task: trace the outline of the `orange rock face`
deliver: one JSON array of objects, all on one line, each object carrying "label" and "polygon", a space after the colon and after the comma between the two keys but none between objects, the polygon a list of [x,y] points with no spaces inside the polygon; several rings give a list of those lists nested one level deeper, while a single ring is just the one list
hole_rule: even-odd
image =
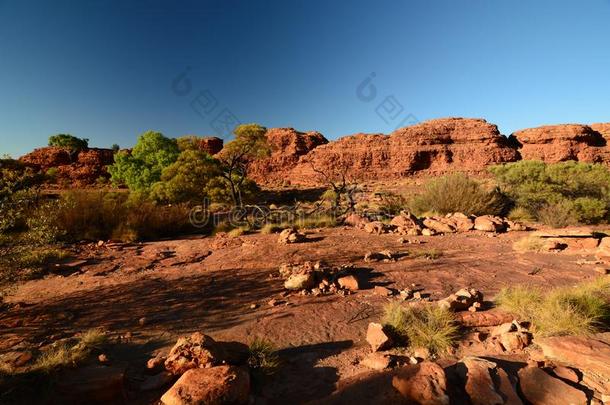
[{"label": "orange rock face", "polygon": [[520,150],[523,160],[541,160],[549,163],[553,163],[570,160],[594,163],[603,163],[610,164],[610,149],[606,144],[610,137],[610,124],[595,124],[590,126],[574,124],[565,125],[554,125],[522,130],[514,133],[513,137],[522,145]]},{"label": "orange rock face", "polygon": [[223,139],[216,137],[206,137],[198,139],[198,145],[199,149],[206,152],[211,155],[218,153],[223,147]]},{"label": "orange rock face", "polygon": [[349,177],[360,180],[396,179],[421,172],[434,175],[455,171],[474,173],[483,172],[487,165],[499,163],[516,161],[519,157],[518,151],[509,144],[509,140],[500,134],[496,126],[480,119],[447,118],[429,121],[416,125],[399,129],[389,135],[377,134],[359,134],[345,137],[317,148],[299,160],[297,165],[287,174],[293,182],[303,184],[320,181],[316,171],[339,172],[347,168]]},{"label": "orange rock face", "polygon": [[56,178],[58,182],[65,181],[74,186],[86,186],[95,184],[98,178],[109,178],[106,167],[113,163],[113,150],[109,149],[92,148],[76,153],[71,153],[68,149],[57,147],[44,147],[36,149],[32,152],[20,158],[21,161],[43,172],[47,172],[51,168],[57,168]]},{"label": "orange rock face", "polygon": [[304,133],[291,128],[274,128],[267,131],[267,138],[272,150],[271,155],[267,158],[255,162],[250,168],[249,173],[250,177],[260,184],[279,184],[291,181],[287,171],[295,167],[299,161],[301,157],[306,155],[317,147],[328,143],[328,141],[323,135],[318,132],[313,131]]}]

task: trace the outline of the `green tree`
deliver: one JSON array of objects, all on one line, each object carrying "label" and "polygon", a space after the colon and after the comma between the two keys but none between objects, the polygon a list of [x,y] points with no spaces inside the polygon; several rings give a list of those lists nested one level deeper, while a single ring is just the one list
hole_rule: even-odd
[{"label": "green tree", "polygon": [[164,169],[161,176],[161,180],[153,185],[151,195],[152,198],[158,201],[173,203],[197,201],[195,202],[201,202],[204,198],[208,197],[207,187],[211,180],[221,175],[221,171],[219,162],[203,151],[193,150],[186,150],[181,152],[176,161]]},{"label": "green tree", "polygon": [[73,136],[69,134],[57,134],[49,137],[48,145],[58,147],[67,148],[74,152],[76,152],[87,149],[89,140],[85,138],[80,138]]},{"label": "green tree", "polygon": [[120,146],[116,143],[112,145],[111,148],[112,149],[114,153],[116,153],[120,151]]},{"label": "green tree", "polygon": [[222,164],[222,176],[228,184],[232,202],[236,206],[242,206],[244,197],[244,187],[246,184],[248,169],[251,163],[256,160],[265,157],[269,155],[270,151],[266,136],[266,128],[257,124],[242,124],[234,129],[235,139],[226,144],[220,153],[217,155]]},{"label": "green tree", "polygon": [[161,175],[164,169],[176,161],[180,152],[179,151],[176,140],[168,138],[158,132],[151,131],[147,131],[140,136],[136,144],[130,153],[126,151],[120,151],[114,155],[115,163],[108,168],[113,184],[125,184],[131,191],[147,192],[152,185],[161,180]]}]

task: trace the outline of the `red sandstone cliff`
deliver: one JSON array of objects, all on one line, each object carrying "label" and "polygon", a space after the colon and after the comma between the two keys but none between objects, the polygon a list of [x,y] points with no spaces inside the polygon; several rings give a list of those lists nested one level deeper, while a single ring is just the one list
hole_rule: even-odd
[{"label": "red sandstone cliff", "polygon": [[328,140],[318,132],[312,131],[304,133],[291,128],[272,128],[267,131],[266,136],[272,151],[270,157],[254,162],[249,169],[249,176],[257,182],[261,184],[280,184],[289,182],[288,172],[298,164],[300,158],[306,155],[321,145],[327,144]]},{"label": "red sandstone cliff", "polygon": [[92,148],[75,153],[72,153],[69,149],[58,147],[44,147],[36,149],[20,158],[21,161],[30,166],[45,173],[53,167],[56,171],[56,179],[58,183],[68,182],[74,186],[81,187],[95,184],[98,178],[109,178],[106,168],[106,166],[113,163],[113,149]]},{"label": "red sandstone cliff", "polygon": [[571,160],[595,163],[601,163],[610,164],[610,150],[606,144],[610,137],[610,124],[595,124],[590,126],[574,124],[553,125],[527,129],[515,132],[512,136],[522,145],[520,150],[523,160],[540,160],[551,163]]},{"label": "red sandstone cliff", "polygon": [[[271,158],[276,164],[266,166],[267,176],[256,175],[260,179],[267,179],[266,183],[272,183],[278,179],[289,181],[293,184],[314,184],[319,182],[320,176],[316,171],[320,171],[331,174],[346,170],[350,178],[361,180],[395,179],[420,172],[428,174],[438,174],[451,171],[480,172],[489,164],[517,161],[520,155],[499,132],[496,126],[485,121],[476,119],[448,118],[425,122],[414,126],[399,129],[389,135],[377,134],[358,134],[341,138],[336,141],[319,146],[297,159],[291,159],[292,165],[281,164],[277,158]],[[276,156],[283,156],[278,151]]]}]

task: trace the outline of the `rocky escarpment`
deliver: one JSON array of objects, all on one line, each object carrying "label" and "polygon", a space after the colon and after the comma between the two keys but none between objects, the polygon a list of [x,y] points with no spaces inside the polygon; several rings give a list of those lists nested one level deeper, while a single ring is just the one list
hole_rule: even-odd
[{"label": "rocky escarpment", "polygon": [[590,126],[573,124],[565,125],[551,125],[517,131],[512,136],[520,145],[520,152],[524,160],[541,160],[549,163],[553,163],[570,160],[597,163],[603,163],[610,164],[610,149],[607,144],[610,137],[610,124],[594,124]]},{"label": "rocky escarpment", "polygon": [[270,179],[281,178],[296,184],[309,184],[319,182],[320,172],[331,174],[344,171],[351,178],[361,180],[395,179],[421,172],[429,174],[439,174],[451,171],[480,172],[489,164],[517,161],[519,157],[518,151],[510,144],[508,139],[500,134],[497,127],[481,119],[448,118],[430,121],[397,130],[388,136],[383,134],[358,134],[341,138],[336,141],[317,147],[297,161],[292,167],[282,167],[280,172],[267,177]]},{"label": "rocky escarpment", "polygon": [[292,128],[273,128],[268,130],[266,134],[269,145],[271,149],[271,156],[257,161],[252,164],[249,170],[249,176],[261,184],[280,184],[290,182],[290,177],[287,172],[297,166],[301,157],[306,155],[321,145],[327,144],[328,140],[321,134],[315,131],[305,132],[299,132]]},{"label": "rocky escarpment", "polygon": [[[447,118],[427,121],[416,125],[399,129],[390,134],[358,134],[347,136],[331,142],[312,142],[297,152],[293,144],[307,135],[291,129],[269,129],[269,137],[275,149],[272,156],[254,165],[252,175],[259,183],[267,185],[289,184],[298,185],[313,185],[322,183],[322,174],[335,177],[342,174],[353,180],[390,180],[419,174],[438,175],[456,171],[474,174],[483,173],[489,165],[526,160],[540,160],[551,163],[570,160],[610,165],[610,123],[583,125],[573,124],[546,126],[518,131],[508,137],[501,135],[496,126],[481,119]],[[315,136],[323,138],[318,132]],[[276,140],[285,139],[284,143]]]},{"label": "rocky escarpment", "polygon": [[[106,169],[107,165],[113,164],[114,151],[111,149],[91,148],[78,152],[72,151],[66,148],[56,147],[43,147],[35,150],[21,157],[20,161],[37,170],[51,175],[59,184],[66,183],[79,187],[93,185],[101,178],[106,180],[109,176]],[[49,171],[53,168],[53,172]]]}]

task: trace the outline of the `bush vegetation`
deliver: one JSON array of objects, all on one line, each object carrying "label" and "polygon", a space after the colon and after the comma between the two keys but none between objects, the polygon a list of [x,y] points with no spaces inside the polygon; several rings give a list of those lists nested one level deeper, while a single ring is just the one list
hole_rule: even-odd
[{"label": "bush vegetation", "polygon": [[507,205],[506,199],[496,190],[488,190],[478,182],[461,173],[456,173],[434,179],[425,184],[423,192],[412,198],[408,204],[411,211],[419,215],[428,212],[444,215],[450,213],[459,212],[469,215],[481,215],[486,214],[499,215],[505,212]]},{"label": "bush vegetation", "polygon": [[79,138],[69,134],[58,134],[50,137],[48,141],[48,145],[51,146],[60,147],[69,149],[73,152],[78,152],[82,150],[86,150],[88,148],[88,144],[89,140],[85,138]]},{"label": "bush vegetation", "polygon": [[496,298],[499,307],[518,316],[520,320],[525,320],[531,322],[534,334],[541,336],[586,335],[598,332],[607,328],[610,317],[610,307],[608,303],[610,298],[610,278],[600,278],[593,281],[583,283],[570,287],[556,288],[546,292],[539,288],[527,286],[518,286],[503,289]]},{"label": "bush vegetation", "polygon": [[610,171],[604,166],[600,164],[592,164],[569,161],[553,164],[548,164],[538,161],[522,161],[493,167],[489,169],[495,177],[502,192],[509,196],[516,208],[536,219],[550,226],[561,227],[578,223],[593,224],[608,220],[610,211]]},{"label": "bush vegetation", "polygon": [[428,304],[420,306],[405,306],[398,302],[389,303],[385,308],[382,323],[405,341],[407,345],[413,349],[418,348],[427,348],[433,356],[444,353],[453,345],[458,336],[459,329],[451,312],[436,305],[432,305]]}]

